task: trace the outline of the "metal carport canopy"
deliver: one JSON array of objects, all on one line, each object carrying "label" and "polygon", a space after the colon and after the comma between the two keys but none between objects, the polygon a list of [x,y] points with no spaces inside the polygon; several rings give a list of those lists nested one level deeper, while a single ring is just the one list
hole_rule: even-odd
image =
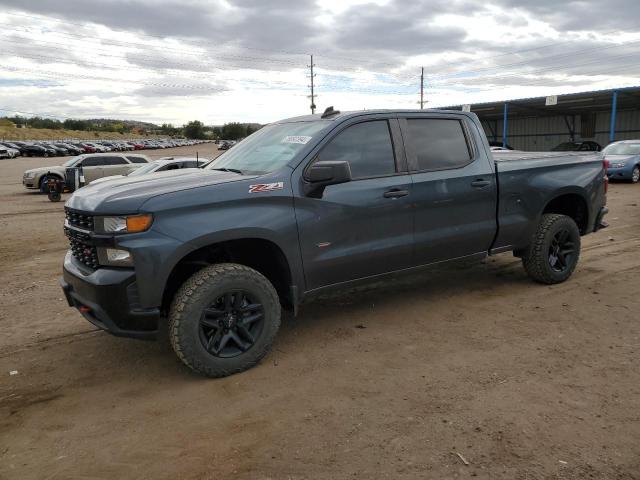
[{"label": "metal carport canopy", "polygon": [[[508,134],[508,120],[516,118],[554,116],[570,116],[600,112],[611,112],[610,141],[614,141],[615,133],[616,110],[640,109],[640,86],[628,87],[557,95],[557,103],[549,105],[547,99],[554,101],[552,97],[534,97],[473,104],[466,106],[470,111],[477,114],[481,121],[503,120],[503,144],[507,144]],[[464,104],[438,108],[450,110],[464,110]]]}]

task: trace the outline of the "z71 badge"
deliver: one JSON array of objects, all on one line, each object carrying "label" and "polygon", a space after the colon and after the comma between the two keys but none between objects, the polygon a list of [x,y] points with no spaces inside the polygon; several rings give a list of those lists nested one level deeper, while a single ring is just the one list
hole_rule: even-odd
[{"label": "z71 badge", "polygon": [[282,190],[284,186],[284,182],[277,182],[273,183],[261,184],[249,185],[249,193],[259,193],[277,190]]}]

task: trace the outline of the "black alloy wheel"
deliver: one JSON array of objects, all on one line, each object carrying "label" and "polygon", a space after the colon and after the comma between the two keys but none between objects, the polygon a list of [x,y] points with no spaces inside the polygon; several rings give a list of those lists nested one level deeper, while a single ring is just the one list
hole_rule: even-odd
[{"label": "black alloy wheel", "polygon": [[552,270],[556,272],[565,272],[569,266],[573,264],[573,256],[575,253],[575,243],[571,237],[571,232],[567,229],[561,229],[553,237],[549,247],[548,256],[549,264]]},{"label": "black alloy wheel", "polygon": [[234,290],[225,293],[217,298],[202,311],[199,327],[199,338],[204,348],[212,355],[219,358],[232,358],[240,355],[252,348],[261,335],[264,327],[264,306],[248,292],[241,290]]}]

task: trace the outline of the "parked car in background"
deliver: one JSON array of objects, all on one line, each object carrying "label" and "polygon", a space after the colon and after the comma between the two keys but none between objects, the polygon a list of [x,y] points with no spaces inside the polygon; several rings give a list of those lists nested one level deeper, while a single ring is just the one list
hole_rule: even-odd
[{"label": "parked car in background", "polygon": [[592,141],[581,141],[579,142],[564,142],[551,149],[551,151],[601,151],[602,149],[601,145],[596,142]]},{"label": "parked car in background", "polygon": [[0,159],[6,159],[11,158],[9,152],[8,153],[8,148],[3,145],[0,145]]},{"label": "parked car in background", "polygon": [[605,160],[609,162],[607,173],[610,180],[625,180],[637,184],[640,180],[640,140],[625,140],[612,143],[606,146],[603,150]]},{"label": "parked car in background", "polygon": [[70,153],[68,149],[64,147],[60,147],[56,145],[46,142],[40,142],[39,144],[44,147],[50,150],[51,151],[53,151],[55,156],[68,156]]},{"label": "parked car in background", "polygon": [[68,143],[54,143],[55,146],[58,147],[66,149],[69,155],[78,155],[82,154],[84,150],[79,147],[76,146]]},{"label": "parked car in background", "polygon": [[137,169],[124,174],[105,177],[92,181],[92,185],[103,182],[125,177],[129,178],[133,178],[148,174],[172,171],[175,173],[179,171],[189,172],[193,169],[201,168],[211,161],[206,159],[191,157],[163,157],[163,158],[151,161]]},{"label": "parked car in background", "polygon": [[4,143],[0,143],[0,148],[6,148],[8,156],[8,158],[15,158],[21,155],[20,149],[18,146],[8,142],[2,142]]},{"label": "parked car in background", "polygon": [[35,156],[46,157],[50,156],[50,152],[42,146],[34,144],[26,144],[21,146],[20,150],[23,156],[30,157]]},{"label": "parked car in background", "polygon": [[489,141],[489,145],[490,147],[494,147],[506,150],[514,150],[513,147],[508,144],[505,145],[507,146],[504,146],[502,141]]},{"label": "parked car in background", "polygon": [[97,152],[97,149],[93,146],[87,143],[81,142],[72,144],[82,149],[84,153],[93,153]]},{"label": "parked car in background", "polygon": [[57,165],[26,170],[23,175],[23,185],[29,189],[39,189],[42,193],[46,192],[47,179],[52,178],[56,178],[62,180],[66,180],[66,169],[70,167],[82,167],[86,184],[96,179],[108,176],[125,174],[149,162],[148,158],[142,155],[137,155],[133,156],[129,155],[114,153],[107,154],[85,154],[73,157],[62,165]]}]

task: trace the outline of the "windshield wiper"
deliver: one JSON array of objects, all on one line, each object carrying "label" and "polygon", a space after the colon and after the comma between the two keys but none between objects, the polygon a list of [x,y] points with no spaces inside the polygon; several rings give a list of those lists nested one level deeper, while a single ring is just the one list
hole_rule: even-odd
[{"label": "windshield wiper", "polygon": [[228,168],[213,168],[210,170],[222,171],[227,172],[231,172],[243,175],[243,173],[242,171],[238,169]]}]

